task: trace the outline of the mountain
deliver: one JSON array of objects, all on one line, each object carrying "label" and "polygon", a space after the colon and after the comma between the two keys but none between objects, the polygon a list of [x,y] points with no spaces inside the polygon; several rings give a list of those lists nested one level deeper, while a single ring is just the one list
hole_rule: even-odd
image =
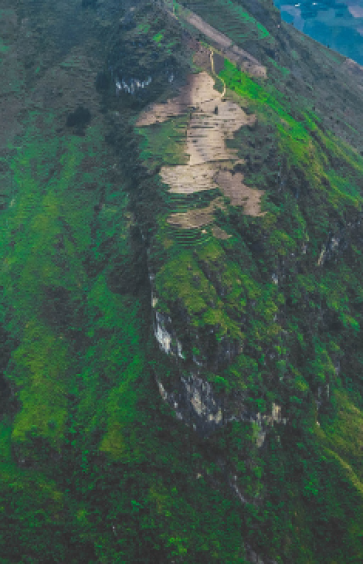
[{"label": "mountain", "polygon": [[363,269],[363,67],[309,38],[287,23],[269,0],[150,1],[138,0],[1,0],[0,21],[1,95],[0,165],[1,175],[1,302],[0,459],[1,563],[167,564],[357,564],[363,561],[363,382],[362,375]]}]

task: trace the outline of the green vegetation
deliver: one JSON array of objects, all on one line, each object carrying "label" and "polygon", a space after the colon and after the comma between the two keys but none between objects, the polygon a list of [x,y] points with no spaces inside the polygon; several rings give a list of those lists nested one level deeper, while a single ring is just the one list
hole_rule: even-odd
[{"label": "green vegetation", "polygon": [[163,38],[163,34],[164,33],[161,32],[157,33],[157,34],[153,36],[153,41],[157,42],[155,43],[160,43],[160,42]]},{"label": "green vegetation", "polygon": [[[26,82],[28,89],[18,137],[0,155],[2,182],[0,236],[0,340],[2,344],[0,390],[0,551],[3,564],[82,564],[168,563],[193,564],[248,564],[248,545],[265,561],[272,559],[279,564],[357,564],[362,561],[363,478],[362,451],[363,398],[362,183],[363,157],[354,145],[328,127],[321,108],[303,100],[282,53],[278,63],[265,51],[274,73],[266,79],[252,79],[226,60],[218,74],[227,86],[227,95],[256,117],[256,123],[242,128],[228,143],[239,153],[233,172],[243,174],[245,184],[265,191],[261,216],[250,216],[227,202],[215,212],[215,224],[230,237],[217,239],[210,224],[202,229],[176,229],[165,221],[170,213],[208,206],[217,190],[188,195],[171,194],[158,176],[161,167],[185,164],[186,116],[148,127],[134,128],[141,110],[153,101],[165,101],[174,95],[192,66],[195,43],[183,34],[180,23],[149,2],[135,10],[111,29],[99,10],[88,10],[83,22],[91,43],[72,44],[64,58],[50,45],[46,64],[35,63],[10,86],[11,71],[1,87],[10,104]],[[182,2],[245,48],[253,41],[259,54],[274,42],[268,17],[261,23],[238,1],[216,0],[212,2]],[[85,70],[91,120],[82,131],[73,131],[64,124],[80,102],[74,93],[36,89],[45,65],[63,71],[69,79]],[[182,355],[168,357],[158,346],[153,333],[152,289],[157,312],[171,320],[172,339],[181,341]],[[214,425],[209,404],[204,405],[197,392],[180,400],[183,379],[191,387],[191,373],[210,385],[222,421]],[[115,93],[113,78],[120,75],[153,79],[149,89],[134,95]],[[97,91],[89,88],[89,69],[103,67],[104,28],[109,39],[107,64],[115,75]],[[296,41],[291,31],[294,64],[307,58],[308,37]],[[55,4],[45,2],[37,26],[47,26]],[[321,54],[336,73],[335,60],[322,50]],[[347,95],[346,108],[358,109]],[[184,421],[172,407],[177,400]],[[346,111],[347,129],[355,130]],[[163,401],[160,392],[171,394],[168,402]]]},{"label": "green vegetation", "polygon": [[[190,2],[186,0],[179,3],[188,8],[189,8],[200,16],[211,25],[226,35],[237,44],[241,44],[248,39],[252,38],[257,39],[264,39],[268,37],[269,33],[265,27],[259,22],[245,9],[231,0],[212,0],[207,4],[201,0]],[[180,6],[176,3],[176,12],[180,11]],[[223,18],[220,17],[223,12]]]},{"label": "green vegetation", "polygon": [[[353,507],[362,515],[361,476],[362,468],[355,454],[359,447],[349,441],[349,434],[338,424],[337,413],[361,413],[362,397],[357,379],[346,375],[360,360],[353,360],[358,350],[361,321],[356,305],[360,300],[357,263],[351,255],[353,246],[343,255],[336,249],[342,237],[352,237],[349,226],[342,235],[342,222],[357,223],[362,206],[361,185],[362,158],[358,153],[322,126],[321,120],[310,107],[299,107],[275,85],[250,78],[226,60],[220,76],[248,112],[257,114],[256,128],[241,130],[231,144],[245,161],[244,172],[247,184],[269,191],[263,209],[268,212],[260,219],[243,216],[231,207],[220,213],[218,221],[234,237],[220,242],[208,235],[196,245],[196,234],[181,234],[166,228],[160,217],[151,256],[156,272],[155,287],[158,297],[157,310],[172,316],[176,332],[182,343],[186,370],[193,356],[206,365],[212,357],[220,369],[203,368],[203,375],[225,399],[231,410],[241,408],[236,399],[242,393],[245,408],[251,413],[270,414],[273,402],[283,406],[288,423],[269,431],[268,443],[261,455],[254,445],[259,427],[247,423],[228,426],[209,439],[215,450],[222,449],[223,455],[238,477],[238,486],[248,501],[244,506],[243,528],[254,546],[282,563],[285,557],[297,563],[359,562],[362,551],[350,513]],[[223,345],[238,342],[242,351],[224,368]],[[341,376],[336,373],[348,341],[350,358]],[[351,385],[349,399],[341,400],[347,377]],[[163,137],[158,133],[153,143],[156,148]],[[315,401],[323,404],[318,415]],[[330,429],[336,429],[337,443],[331,433]],[[273,272],[279,284],[270,280]],[[262,506],[252,500],[264,499]],[[343,554],[340,546],[349,546]]]},{"label": "green vegetation", "polygon": [[141,143],[140,147],[142,150],[140,157],[150,167],[155,168],[162,165],[167,166],[186,164],[190,158],[185,153],[186,128],[188,120],[187,116],[182,116],[163,123],[159,123],[139,129],[140,134],[144,136],[145,140]]}]

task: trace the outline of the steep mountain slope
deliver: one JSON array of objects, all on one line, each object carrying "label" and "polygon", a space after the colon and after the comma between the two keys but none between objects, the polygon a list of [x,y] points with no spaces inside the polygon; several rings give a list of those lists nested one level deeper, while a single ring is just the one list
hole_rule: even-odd
[{"label": "steep mountain slope", "polygon": [[3,2],[0,23],[2,123],[0,164],[2,175],[1,247],[1,356],[0,489],[2,563],[248,563],[342,564],[362,562],[363,470],[360,453],[363,445],[362,332],[363,69],[284,24],[270,1],[233,0],[136,2],[131,0]]}]

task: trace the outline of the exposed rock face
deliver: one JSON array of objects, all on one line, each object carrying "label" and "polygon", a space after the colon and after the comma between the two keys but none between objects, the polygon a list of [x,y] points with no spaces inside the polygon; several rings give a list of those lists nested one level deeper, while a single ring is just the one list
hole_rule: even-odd
[{"label": "exposed rock face", "polygon": [[215,396],[211,385],[198,376],[192,374],[186,377],[181,376],[177,389],[171,392],[167,392],[160,380],[157,379],[160,393],[163,399],[175,410],[176,416],[187,424],[192,426],[201,436],[207,436],[214,430],[223,424],[223,415],[222,402]]},{"label": "exposed rock face", "polygon": [[161,350],[167,354],[173,356],[178,356],[183,358],[182,351],[182,346],[176,335],[170,316],[162,312],[157,309],[158,300],[153,285],[155,276],[149,273],[149,277],[151,288],[151,303],[153,314],[153,325],[154,335],[158,343]]},{"label": "exposed rock face", "polygon": [[161,348],[164,352],[168,354],[182,356],[182,349],[181,344],[175,337],[170,317],[155,310],[154,325],[154,333],[157,340]]},{"label": "exposed rock face", "polygon": [[328,261],[336,258],[339,252],[344,252],[349,246],[351,238],[357,230],[361,228],[362,222],[362,215],[358,213],[358,217],[353,221],[348,222],[346,226],[340,228],[335,232],[329,233],[328,239],[321,251],[318,261],[318,266],[323,266]]},{"label": "exposed rock face", "polygon": [[157,373],[155,375],[160,394],[164,401],[168,403],[175,412],[177,418],[192,426],[198,434],[205,437],[228,422],[235,421],[244,421],[255,425],[255,440],[258,448],[263,446],[269,428],[276,423],[287,423],[286,418],[282,418],[281,407],[273,402],[270,416],[259,413],[250,413],[244,404],[243,398],[237,397],[228,398],[219,394],[214,390],[213,385],[202,377],[203,368],[213,365],[217,370],[219,365],[229,364],[239,352],[239,345],[230,343],[228,339],[221,339],[215,356],[211,353],[207,361],[192,354],[192,368],[185,360],[182,344],[178,337],[171,317],[157,309],[158,301],[153,285],[155,277],[152,273],[149,277],[151,285],[151,302],[153,314],[153,321],[154,335],[161,350],[169,356],[179,360],[175,363],[175,372],[178,376],[176,383],[171,389],[162,382]]},{"label": "exposed rock face", "polygon": [[267,559],[262,559],[247,543],[246,548],[247,556],[251,564],[277,564],[275,560]]},{"label": "exposed rock face", "polygon": [[[180,373],[180,377],[175,387],[169,391],[164,386],[157,374],[155,375],[161,396],[175,412],[176,416],[187,424],[192,426],[198,434],[205,437],[209,435],[218,428],[232,421],[244,421],[255,425],[255,440],[258,448],[263,446],[269,428],[276,423],[287,424],[287,418],[282,418],[280,405],[273,403],[270,416],[259,413],[250,413],[244,404],[242,400],[237,402],[238,407],[232,406],[228,399],[216,393],[211,383],[205,380],[196,371],[185,374]],[[159,346],[166,352],[162,345]]]}]

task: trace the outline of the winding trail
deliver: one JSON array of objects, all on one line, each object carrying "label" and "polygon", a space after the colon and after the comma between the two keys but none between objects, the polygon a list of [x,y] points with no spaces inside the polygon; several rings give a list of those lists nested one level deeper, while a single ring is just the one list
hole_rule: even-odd
[{"label": "winding trail", "polygon": [[[261,215],[260,202],[263,192],[247,186],[243,182],[243,174],[231,172],[235,165],[241,162],[235,149],[227,147],[226,141],[233,138],[235,134],[241,127],[254,124],[256,116],[246,114],[236,102],[225,99],[226,89],[225,83],[222,94],[215,89],[215,79],[206,72],[189,75],[187,84],[180,89],[179,95],[163,104],[153,104],[141,114],[137,123],[137,127],[145,127],[158,123],[162,123],[180,115],[189,115],[185,144],[185,153],[189,158],[188,164],[161,167],[160,174],[163,183],[168,186],[169,193],[187,196],[199,192],[219,189],[230,201],[232,205],[243,207],[246,214],[256,216]],[[193,229],[214,223],[215,209],[224,207],[224,200],[216,194],[208,206],[170,214],[167,220],[169,224],[182,229]],[[212,71],[215,76],[213,49],[210,53]]]},{"label": "winding trail", "polygon": [[[186,132],[185,153],[190,158],[187,164],[161,167],[160,176],[170,193],[185,196],[204,191],[219,190],[229,199],[232,205],[243,207],[246,215],[261,216],[260,200],[264,192],[247,186],[243,183],[244,177],[241,173],[233,174],[232,170],[237,163],[241,163],[236,150],[228,147],[226,141],[233,138],[235,133],[243,126],[252,125],[256,119],[256,115],[247,115],[236,102],[226,99],[227,88],[225,80],[217,75],[215,67],[215,49],[210,45],[209,52],[211,75],[204,71],[198,74],[189,75],[186,85],[181,88],[178,95],[162,104],[153,104],[141,114],[136,125],[141,128],[164,122],[181,115],[190,115]],[[260,76],[265,76],[265,69],[256,59],[233,44],[231,40],[212,27],[194,13],[188,11],[182,18],[211,39],[228,58],[239,62],[246,72]],[[194,229],[214,223],[214,213],[216,209],[225,207],[224,199],[217,195],[208,206],[170,214],[166,221],[172,226],[184,229]],[[214,88],[217,78],[223,82],[223,93],[219,92]],[[214,229],[214,235],[223,238],[223,234]],[[174,18],[179,19],[178,15],[167,10]]]},{"label": "winding trail", "polygon": [[267,78],[267,69],[254,57],[249,53],[237,45],[227,36],[209,24],[195,13],[185,8],[179,7],[180,15],[176,14],[174,3],[172,11],[164,2],[163,6],[167,13],[176,20],[186,22],[197,30],[202,33],[220,50],[223,55],[231,61],[240,66],[243,71],[253,76]]},{"label": "winding trail", "polygon": [[210,56],[211,66],[212,72],[215,77],[219,79],[223,82],[224,89],[222,94],[221,95],[221,99],[222,101],[226,94],[226,84],[224,80],[224,79],[217,75],[217,74],[215,71],[214,56],[214,52],[212,48],[211,48],[210,52]]}]

